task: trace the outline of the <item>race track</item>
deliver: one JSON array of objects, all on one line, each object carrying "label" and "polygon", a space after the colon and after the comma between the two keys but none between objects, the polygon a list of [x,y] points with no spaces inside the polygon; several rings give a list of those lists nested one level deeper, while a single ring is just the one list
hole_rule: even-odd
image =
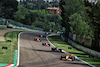
[{"label": "race track", "polygon": [[64,53],[54,52],[51,51],[51,47],[53,46],[48,47],[50,46],[42,46],[42,44],[43,42],[47,42],[48,41],[44,38],[39,38],[43,41],[42,42],[37,42],[33,40],[35,39],[33,38],[38,37],[39,34],[44,34],[42,33],[36,32],[32,33],[33,32],[29,33],[22,33],[20,36],[20,57],[19,61],[20,59],[19,63],[19,67],[91,67],[82,62],[77,60],[73,61],[64,61],[60,60],[60,56],[63,55],[64,55]]}]

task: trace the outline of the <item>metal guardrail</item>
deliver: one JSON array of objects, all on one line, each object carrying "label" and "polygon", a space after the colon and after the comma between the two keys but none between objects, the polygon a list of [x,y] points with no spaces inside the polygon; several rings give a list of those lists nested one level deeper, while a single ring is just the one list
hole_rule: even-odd
[{"label": "metal guardrail", "polygon": [[7,23],[8,27],[11,23],[13,26],[13,28],[21,29],[32,30],[45,31],[41,28],[37,27],[32,27],[28,25],[23,24],[10,19],[7,20]]}]

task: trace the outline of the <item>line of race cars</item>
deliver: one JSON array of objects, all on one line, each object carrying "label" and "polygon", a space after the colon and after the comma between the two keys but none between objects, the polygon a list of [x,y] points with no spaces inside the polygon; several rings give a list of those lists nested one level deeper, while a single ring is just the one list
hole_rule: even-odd
[{"label": "line of race cars", "polygon": [[[75,60],[75,56],[73,54],[69,53],[65,53],[65,55],[61,56],[60,60],[61,60],[74,61]],[[40,36],[41,37],[46,38],[47,34],[48,35],[52,33],[46,33],[42,35],[41,33],[37,38],[36,36],[34,39],[34,41],[41,42]],[[57,47],[52,47],[51,50],[51,51],[58,52],[63,52],[63,50]],[[46,42],[41,44],[44,46],[49,46],[50,48],[51,45],[48,43]]]}]

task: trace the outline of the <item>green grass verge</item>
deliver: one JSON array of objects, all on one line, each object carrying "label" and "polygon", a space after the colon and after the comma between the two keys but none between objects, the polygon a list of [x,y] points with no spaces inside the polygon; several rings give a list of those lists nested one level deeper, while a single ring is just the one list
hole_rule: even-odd
[{"label": "green grass verge", "polygon": [[0,25],[0,29],[7,28],[7,26],[5,25]]},{"label": "green grass verge", "polygon": [[[81,59],[87,62],[96,66],[96,67],[100,67],[100,59],[96,58],[97,57],[91,58],[89,58],[89,55],[83,52],[78,50],[70,45],[69,45],[65,42],[64,42],[61,40],[60,35],[55,35],[57,36],[52,36],[48,37],[51,42],[51,43],[60,48],[70,53],[74,54],[74,55],[79,57]],[[68,49],[68,47],[71,47],[73,49]]]},{"label": "green grass verge", "polygon": [[[20,32],[16,31],[18,32],[14,31],[16,32],[9,32],[5,34],[5,37],[6,41],[4,42],[0,42],[0,63],[4,63],[13,64],[14,60],[15,50],[18,49],[18,43],[17,45],[18,37],[18,33]],[[7,49],[2,49],[2,47],[7,47]],[[7,42],[7,40],[11,40],[11,42]]]}]

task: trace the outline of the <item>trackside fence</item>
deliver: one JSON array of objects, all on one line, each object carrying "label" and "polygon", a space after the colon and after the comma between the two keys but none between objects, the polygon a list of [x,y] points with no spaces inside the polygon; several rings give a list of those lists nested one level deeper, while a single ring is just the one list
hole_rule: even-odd
[{"label": "trackside fence", "polygon": [[[100,52],[98,52],[94,50],[90,49],[80,45],[80,44],[75,43],[75,42],[70,39],[68,39],[68,43],[76,48],[85,52],[89,54],[90,55],[94,56],[98,58],[100,58]],[[65,41],[65,37],[62,35],[61,34],[61,38],[64,42]]]}]

